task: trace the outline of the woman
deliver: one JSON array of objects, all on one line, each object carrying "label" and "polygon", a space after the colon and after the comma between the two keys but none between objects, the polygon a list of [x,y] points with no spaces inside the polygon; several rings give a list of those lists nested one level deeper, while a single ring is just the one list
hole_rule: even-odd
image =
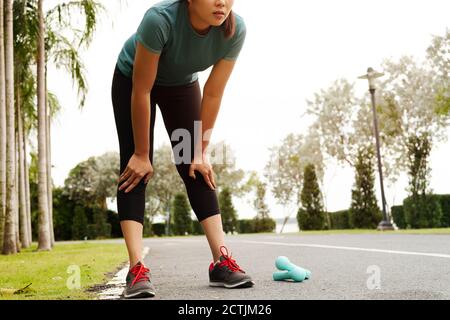
[{"label": "woman", "polygon": [[[206,156],[208,140],[204,138],[206,132],[212,130],[218,113],[225,88],[245,39],[246,29],[243,19],[232,11],[234,0],[165,0],[154,5],[145,14],[136,32],[125,43],[118,57],[112,84],[112,100],[120,148],[120,177],[118,182],[117,203],[121,227],[127,247],[131,266],[126,279],[125,298],[155,296],[155,291],[150,278],[150,270],[145,267],[141,257],[146,185],[153,175],[153,132],[155,120],[156,103],[160,109],[166,129],[170,137],[177,170],[185,185],[191,206],[203,228],[211,249],[213,260],[209,267],[210,286],[222,286],[228,288],[249,287],[254,284],[252,280],[229,255],[225,246],[220,211],[215,190],[216,184],[211,166]],[[178,155],[175,151],[177,132],[189,133],[191,142]],[[206,69],[213,66],[201,96],[197,73]],[[199,122],[201,128],[199,134],[195,133]]]}]

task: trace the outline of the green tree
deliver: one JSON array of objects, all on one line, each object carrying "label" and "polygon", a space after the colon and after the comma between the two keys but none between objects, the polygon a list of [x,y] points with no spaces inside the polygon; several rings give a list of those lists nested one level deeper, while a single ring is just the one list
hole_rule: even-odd
[{"label": "green tree", "polygon": [[305,166],[309,163],[316,163],[319,179],[323,180],[324,165],[322,152],[320,144],[320,138],[315,127],[312,127],[307,136],[290,134],[284,139],[281,145],[270,148],[271,153],[269,162],[266,164],[264,175],[271,187],[271,191],[278,204],[282,205],[286,211],[285,218],[281,232],[289,218],[296,210],[300,205],[301,200],[300,196],[302,184],[304,178],[303,173]]},{"label": "green tree", "polygon": [[76,240],[80,240],[87,236],[88,232],[88,220],[85,213],[85,209],[84,208],[80,206],[76,206],[74,212],[72,227],[72,239]]},{"label": "green tree", "polygon": [[53,220],[54,218],[55,236],[55,240],[72,240],[72,229],[73,215],[75,208],[74,202],[70,200],[68,196],[64,194],[64,189],[59,187],[53,189],[53,199],[54,213]]},{"label": "green tree", "polygon": [[219,196],[219,205],[221,212],[223,227],[224,232],[228,234],[237,231],[238,224],[237,219],[237,214],[232,202],[232,196],[230,190],[226,187],[220,191]]},{"label": "green tree", "polygon": [[323,208],[322,198],[314,166],[313,164],[308,164],[304,170],[304,181],[301,196],[301,201],[302,207],[298,210],[297,218],[300,230],[322,230],[325,226],[325,214]]},{"label": "green tree", "polygon": [[174,234],[179,235],[192,234],[192,228],[191,209],[186,196],[184,193],[179,193],[175,195],[173,203],[173,212],[174,226],[173,228]]},{"label": "green tree", "polygon": [[254,224],[255,232],[272,232],[276,229],[276,224],[274,220],[270,218],[268,206],[265,202],[266,184],[259,181],[256,185],[256,198],[254,202],[254,206],[257,212],[257,214],[254,219]]},{"label": "green tree", "polygon": [[[6,83],[14,86],[14,91],[8,90],[8,94],[14,92],[14,101],[17,112],[16,118],[18,139],[17,150],[19,156],[16,160],[19,192],[18,205],[20,209],[20,226],[14,227],[20,236],[20,241],[26,248],[31,238],[31,208],[27,166],[26,161],[28,136],[31,128],[38,129],[39,169],[39,192],[38,197],[40,216],[40,234],[39,248],[47,250],[51,248],[54,242],[52,207],[51,155],[50,140],[50,124],[57,102],[56,97],[47,91],[47,62],[52,58],[56,66],[66,68],[78,86],[82,97],[81,105],[84,105],[87,87],[82,64],[79,57],[83,44],[87,47],[92,39],[97,22],[98,11],[104,7],[93,0],[84,0],[61,3],[51,10],[44,12],[42,0],[17,0],[5,2],[5,11],[2,4],[2,14],[6,12],[6,46],[0,46],[2,48],[0,58],[1,62],[0,73],[2,77],[0,83],[5,83],[3,75],[4,54],[6,51],[7,64],[14,67],[6,70]],[[76,16],[85,22],[85,28],[73,25],[74,20],[80,21],[80,19],[73,19],[75,10],[82,14]],[[4,191],[3,175],[0,173],[1,191]],[[7,155],[1,142],[1,155]],[[0,236],[2,240],[5,233],[0,227]],[[2,90],[0,90],[0,102],[4,101]],[[0,166],[3,170],[5,161],[2,157]],[[0,32],[2,36],[0,43],[4,45],[3,32]],[[0,197],[2,206],[7,201]],[[1,209],[0,221],[4,216]],[[2,122],[0,128],[7,127]],[[2,136],[2,143],[6,134]]]},{"label": "green tree", "polygon": [[119,168],[119,156],[117,152],[108,152],[98,157],[93,157],[81,162],[71,169],[68,176],[65,181],[64,186],[64,190],[71,200],[82,206],[89,208],[100,208],[106,211],[107,207],[107,198],[116,196],[117,180]]},{"label": "green tree", "polygon": [[92,217],[93,215],[93,224],[88,225],[88,234],[90,238],[95,239],[110,238],[111,236],[111,226],[107,221],[107,211],[103,209],[99,208],[95,208],[94,207]]},{"label": "green tree", "polygon": [[419,136],[411,136],[408,140],[409,186],[408,190],[410,195],[408,199],[405,199],[404,204],[405,219],[408,226],[412,228],[440,227],[442,218],[442,211],[439,203],[436,197],[432,196],[429,187],[429,180],[430,170],[428,157],[431,151],[431,145],[428,133],[424,133]]},{"label": "green tree", "polygon": [[441,36],[433,35],[432,43],[427,49],[427,61],[432,69],[436,84],[435,109],[438,114],[445,115],[450,114],[450,36],[450,31],[447,27],[445,35]]},{"label": "green tree", "polygon": [[173,152],[171,146],[166,143],[154,151],[154,160],[152,164],[154,169],[154,175],[149,181],[146,190],[146,218],[152,223],[153,218],[158,215],[164,216],[166,221],[166,234],[170,234],[170,226],[169,222],[173,220],[171,216],[171,205],[176,193],[185,193],[185,188],[176,168],[175,164],[172,159]]},{"label": "green tree", "polygon": [[391,168],[397,172],[409,170],[412,165],[412,158],[408,156],[411,139],[421,139],[425,137],[430,147],[447,139],[447,130],[450,119],[450,114],[442,114],[436,111],[436,91],[439,84],[436,79],[435,72],[431,70],[424,64],[419,63],[409,56],[403,56],[397,61],[385,59],[382,65],[385,76],[381,78],[378,102],[378,111],[381,135],[383,144],[389,146],[383,153],[383,163],[389,163]]},{"label": "green tree", "polygon": [[226,187],[234,197],[242,197],[251,190],[244,180],[245,176],[244,170],[236,168],[236,158],[232,149],[232,148],[223,141],[208,145],[207,154],[215,175],[218,193]]},{"label": "green tree", "polygon": [[0,251],[3,251],[3,242],[6,202],[6,153],[7,148],[6,145],[6,107],[5,85],[6,80],[5,75],[5,45],[4,14],[4,1],[0,0],[0,71]]},{"label": "green tree", "polygon": [[369,147],[362,147],[358,152],[358,154],[355,165],[355,181],[352,193],[352,201],[350,210],[351,226],[355,228],[375,228],[381,220],[382,216],[376,200],[374,185],[375,179],[373,165],[373,159],[374,155],[373,148]]},{"label": "green tree", "polygon": [[0,199],[4,205],[4,212],[1,212],[1,216],[2,228],[0,229],[3,242],[2,254],[16,254],[20,249],[20,244],[18,243],[16,235],[18,226],[16,217],[18,213],[18,207],[15,184],[16,175],[15,156],[15,129],[14,94],[14,72],[13,49],[13,0],[5,0],[4,5],[4,61],[4,79],[0,79],[0,85],[4,86],[5,98],[5,108],[1,110],[6,116],[0,124],[2,129],[3,138],[6,143],[6,148],[2,147],[2,152],[6,151],[5,156],[2,157],[4,174],[2,183],[5,183],[6,187],[2,186],[3,190],[5,196]]}]

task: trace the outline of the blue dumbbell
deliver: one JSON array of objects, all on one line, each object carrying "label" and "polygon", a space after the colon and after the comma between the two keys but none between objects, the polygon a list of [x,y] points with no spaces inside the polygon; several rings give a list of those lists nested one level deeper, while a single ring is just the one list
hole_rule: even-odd
[{"label": "blue dumbbell", "polygon": [[276,267],[280,270],[286,270],[279,272],[273,272],[273,279],[276,281],[291,279],[297,282],[301,282],[306,279],[310,279],[311,275],[311,271],[300,267],[290,262],[288,258],[284,256],[281,256],[276,259],[275,263]]}]

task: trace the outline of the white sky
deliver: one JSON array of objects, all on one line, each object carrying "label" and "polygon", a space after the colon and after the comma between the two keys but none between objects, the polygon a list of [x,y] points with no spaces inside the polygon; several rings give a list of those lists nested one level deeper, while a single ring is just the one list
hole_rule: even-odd
[{"label": "white sky", "polygon": [[[261,176],[269,155],[268,148],[277,144],[289,133],[307,133],[307,120],[299,118],[306,108],[305,100],[340,77],[357,82],[357,92],[367,92],[367,83],[356,79],[370,66],[381,71],[380,64],[383,59],[408,54],[422,60],[433,35],[443,35],[449,24],[450,0],[422,0],[369,1],[353,0],[340,1],[326,0],[304,1],[291,0],[263,1],[235,0],[234,10],[245,19],[247,27],[247,39],[227,88],[212,137],[212,142],[224,140],[232,147],[237,157],[237,166],[245,170],[257,170]],[[85,109],[79,112],[76,93],[67,75],[49,68],[49,89],[59,97],[64,110],[52,128],[52,174],[56,185],[62,185],[70,169],[88,157],[119,149],[110,95],[111,81],[115,62],[124,42],[137,28],[145,11],[157,1],[130,0],[120,8],[116,1],[103,1],[109,12],[109,17],[104,17],[90,49],[82,54],[88,73],[89,93]],[[326,203],[329,211],[349,208],[354,174],[351,169],[330,165],[325,176]],[[446,166],[450,152],[448,143],[435,148],[431,157],[432,174],[431,187],[437,193],[450,193],[450,172]],[[407,179],[404,175],[395,186],[385,189],[388,205],[401,203],[406,194]],[[158,109],[154,136],[156,148],[162,144],[170,142]],[[243,201],[234,201],[241,218],[251,217],[256,213]],[[269,193],[267,200],[273,217],[278,218],[286,215]],[[201,86],[205,82],[210,70],[200,73]],[[47,9],[60,0],[47,0]]]}]

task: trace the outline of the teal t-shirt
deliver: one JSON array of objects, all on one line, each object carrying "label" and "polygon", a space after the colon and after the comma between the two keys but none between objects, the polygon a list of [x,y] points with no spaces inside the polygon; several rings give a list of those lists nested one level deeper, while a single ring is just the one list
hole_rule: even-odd
[{"label": "teal t-shirt", "polygon": [[212,26],[206,35],[200,35],[195,31],[190,23],[187,3],[182,0],[165,0],[157,3],[147,10],[137,30],[125,43],[117,59],[117,65],[121,72],[128,77],[132,77],[132,73],[137,40],[149,51],[160,54],[159,65],[155,81],[155,85],[169,86],[182,85],[196,81],[198,77],[197,72],[205,70],[222,59],[231,60],[237,59],[245,40],[246,28],[243,18],[234,12],[236,23],[236,32],[232,38],[226,39],[221,27]]}]

